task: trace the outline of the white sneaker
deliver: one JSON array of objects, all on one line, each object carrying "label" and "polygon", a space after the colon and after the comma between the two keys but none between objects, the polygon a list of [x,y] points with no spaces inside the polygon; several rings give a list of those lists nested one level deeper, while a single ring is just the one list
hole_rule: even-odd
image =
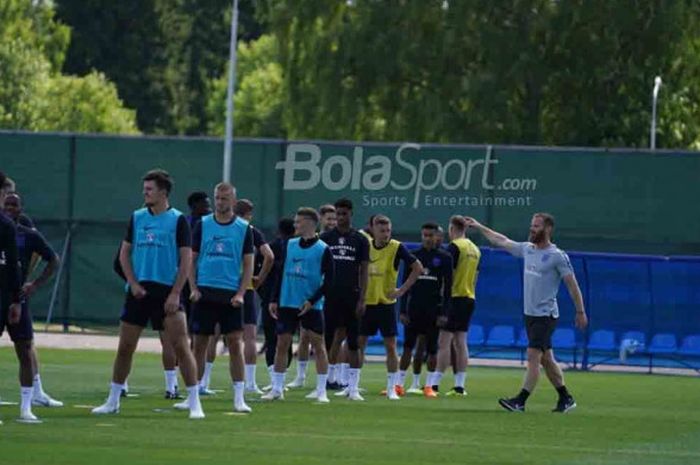
[{"label": "white sneaker", "polygon": [[273,390],[270,390],[269,392],[261,396],[261,400],[268,401],[280,400],[284,400],[284,393]]},{"label": "white sneaker", "polygon": [[190,400],[186,399],[184,401],[177,403],[176,402],[173,406],[174,409],[179,410],[190,410],[189,401]]},{"label": "white sneaker", "polygon": [[201,407],[200,405],[200,407],[190,410],[189,419],[204,419],[205,415]]},{"label": "white sneaker", "polygon": [[316,397],[316,401],[319,403],[329,403],[330,401],[326,393],[323,393],[323,394]]},{"label": "white sneaker", "polygon": [[234,405],[234,412],[241,413],[250,413],[253,411],[252,410],[247,404],[243,403],[239,405]]},{"label": "white sneaker", "polygon": [[272,385],[270,384],[261,388],[262,391],[265,392],[270,392],[268,391],[272,390]]},{"label": "white sneaker", "polygon": [[32,406],[40,406],[52,408],[58,408],[64,406],[63,402],[58,401],[52,398],[45,393],[32,399]]},{"label": "white sneaker", "polygon": [[286,385],[286,387],[291,388],[303,388],[305,385],[305,378],[295,378],[294,380]]},{"label": "white sneaker", "polygon": [[119,406],[114,405],[108,402],[98,407],[92,409],[91,413],[96,415],[115,414],[119,414]]},{"label": "white sneaker", "polygon": [[347,397],[350,395],[350,391],[349,387],[347,387],[343,389],[334,393],[334,396],[337,397]]},{"label": "white sneaker", "polygon": [[314,400],[319,398],[319,395],[317,389],[315,389],[305,396],[306,399],[309,399]]},{"label": "white sneaker", "polygon": [[353,392],[349,393],[348,398],[349,400],[354,401],[363,401],[365,400],[358,391]]},{"label": "white sneaker", "polygon": [[215,396],[216,394],[217,393],[203,386],[200,386],[199,389],[199,395],[202,396]]},{"label": "white sneaker", "polygon": [[400,398],[396,392],[396,390],[394,389],[392,389],[387,392],[387,399],[393,401],[400,400]]},{"label": "white sneaker", "polygon": [[18,421],[24,423],[41,423],[43,422],[30,411],[32,410],[28,410],[20,413],[20,417],[19,417]]},{"label": "white sneaker", "polygon": [[246,387],[244,392],[248,394],[254,394],[259,395],[263,394],[263,391],[259,389],[257,385],[252,385],[254,386],[250,386]]}]

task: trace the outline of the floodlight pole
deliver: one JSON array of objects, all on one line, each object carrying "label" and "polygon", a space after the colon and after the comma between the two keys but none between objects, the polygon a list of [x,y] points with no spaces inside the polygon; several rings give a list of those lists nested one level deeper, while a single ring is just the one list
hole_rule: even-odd
[{"label": "floodlight pole", "polygon": [[650,149],[655,151],[656,147],[656,129],[657,107],[658,94],[662,83],[662,80],[660,76],[657,76],[654,81],[653,95],[652,102],[652,116],[650,132]]},{"label": "floodlight pole", "polygon": [[224,144],[223,167],[223,174],[222,178],[224,182],[231,182],[232,153],[233,133],[233,103],[236,75],[237,47],[238,9],[238,0],[233,0],[233,5],[231,26],[230,39],[230,49],[226,109],[225,135]]}]

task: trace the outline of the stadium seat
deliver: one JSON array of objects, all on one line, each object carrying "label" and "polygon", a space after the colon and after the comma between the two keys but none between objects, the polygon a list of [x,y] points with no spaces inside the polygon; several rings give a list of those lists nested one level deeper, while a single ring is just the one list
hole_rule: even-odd
[{"label": "stadium seat", "polygon": [[485,337],[483,327],[480,325],[471,325],[467,334],[467,342],[470,347],[483,346]]},{"label": "stadium seat", "polygon": [[593,332],[590,336],[589,341],[587,346],[589,350],[604,351],[612,351],[617,350],[614,332],[609,330],[598,330]]},{"label": "stadium seat", "polygon": [[569,328],[557,328],[554,332],[552,338],[552,344],[555,349],[573,350],[577,348],[575,333],[573,329]]},{"label": "stadium seat", "polygon": [[525,328],[521,328],[518,339],[517,338],[516,346],[519,348],[524,349],[528,347],[529,342],[526,329]]},{"label": "stadium seat", "polygon": [[652,338],[648,351],[651,354],[671,354],[677,352],[677,344],[675,335],[668,333],[663,333],[657,334]]},{"label": "stadium seat", "polygon": [[492,328],[487,339],[486,344],[487,346],[498,347],[511,347],[515,345],[514,330],[512,326],[504,325],[499,325]]},{"label": "stadium seat", "polygon": [[687,356],[700,356],[700,335],[691,335],[684,338],[680,347],[678,351],[679,354]]}]

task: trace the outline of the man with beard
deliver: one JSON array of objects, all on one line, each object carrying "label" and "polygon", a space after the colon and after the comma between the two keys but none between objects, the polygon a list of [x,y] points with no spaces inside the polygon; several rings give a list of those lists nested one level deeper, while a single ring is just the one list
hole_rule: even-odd
[{"label": "man with beard", "polygon": [[481,232],[492,245],[506,250],[514,256],[524,259],[524,304],[525,324],[529,343],[527,351],[528,361],[526,375],[520,392],[516,397],[499,399],[499,403],[504,409],[514,412],[524,412],[526,401],[536,387],[540,372],[540,366],[544,367],[547,377],[557,391],[559,398],[553,412],[565,413],[576,407],[576,402],[566,387],[562,370],[556,362],[552,348],[551,338],[557,323],[559,315],[556,297],[561,280],[563,280],[576,307],[576,326],[581,329],[585,328],[588,322],[580,289],[567,254],[551,242],[551,238],[554,226],[554,217],[547,213],[536,213],[531,220],[528,242],[518,243],[482,225],[472,218],[465,218],[468,226]]}]

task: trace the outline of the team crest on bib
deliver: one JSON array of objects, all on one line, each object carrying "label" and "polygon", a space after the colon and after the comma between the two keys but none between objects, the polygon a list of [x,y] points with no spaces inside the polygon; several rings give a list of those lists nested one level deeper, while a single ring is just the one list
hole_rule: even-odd
[{"label": "team crest on bib", "polygon": [[221,242],[217,242],[215,246],[215,249],[217,253],[223,253],[224,251],[224,244]]},{"label": "team crest on bib", "polygon": [[156,237],[155,238],[155,234],[153,233],[148,232],[147,234],[146,232],[146,238],[147,242],[154,242]]},{"label": "team crest on bib", "polygon": [[339,245],[344,245],[345,243],[345,238],[341,237],[338,240]]}]

